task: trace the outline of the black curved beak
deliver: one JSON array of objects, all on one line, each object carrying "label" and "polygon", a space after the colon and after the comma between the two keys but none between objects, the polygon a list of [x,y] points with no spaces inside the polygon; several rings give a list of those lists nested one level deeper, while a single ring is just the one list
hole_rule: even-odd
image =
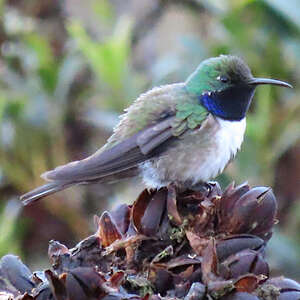
[{"label": "black curved beak", "polygon": [[265,78],[254,78],[248,83],[251,85],[257,85],[268,84],[280,86],[289,88],[293,88],[293,86],[286,82],[278,80]]}]

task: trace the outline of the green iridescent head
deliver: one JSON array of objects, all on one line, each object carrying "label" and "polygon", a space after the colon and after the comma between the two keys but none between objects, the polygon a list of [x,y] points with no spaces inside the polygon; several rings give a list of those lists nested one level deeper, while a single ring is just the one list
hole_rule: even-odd
[{"label": "green iridescent head", "polygon": [[273,79],[259,78],[253,77],[250,69],[244,61],[238,57],[229,55],[220,55],[222,56],[207,59],[202,62],[195,71],[195,72],[191,74],[185,82],[186,88],[191,94],[198,96],[200,104],[206,107],[207,110],[213,114],[224,119],[233,120],[240,120],[245,117],[255,91],[256,86],[262,84],[270,84],[288,87],[293,87],[285,82]]}]

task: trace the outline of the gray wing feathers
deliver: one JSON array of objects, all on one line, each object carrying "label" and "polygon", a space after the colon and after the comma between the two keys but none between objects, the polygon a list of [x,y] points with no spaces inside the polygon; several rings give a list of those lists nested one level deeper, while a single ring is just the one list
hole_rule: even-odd
[{"label": "gray wing feathers", "polygon": [[87,158],[80,161],[76,161],[56,168],[41,175],[43,178],[50,181],[53,180],[90,180],[101,177],[109,175],[121,169],[128,168],[135,161],[140,161],[139,152],[134,145],[135,136],[105,151],[101,152],[97,152],[93,155]]},{"label": "gray wing feathers", "polygon": [[147,160],[154,156],[162,153],[165,148],[165,142],[174,138],[172,132],[172,125],[175,117],[173,116],[162,121],[143,130],[129,138],[106,150],[97,152],[88,158],[61,166],[42,174],[42,178],[51,182],[40,187],[22,196],[21,199],[25,205],[37,200],[48,195],[64,189],[72,185],[99,181],[104,182],[109,181],[116,177],[122,178],[136,175],[136,168],[138,164]]},{"label": "gray wing feathers", "polygon": [[146,129],[138,135],[137,139],[137,143],[142,153],[145,155],[149,154],[152,151],[159,145],[163,143],[174,135],[173,134],[172,124],[174,121],[175,117],[173,116],[174,117],[170,117],[163,121],[151,127]]},{"label": "gray wing feathers", "polygon": [[[66,181],[75,180],[92,180],[96,178],[101,178],[132,167],[150,158],[152,151],[172,137],[172,125],[173,117],[154,125],[140,132],[110,148],[102,152],[97,152],[93,155],[80,161],[72,162],[66,165],[58,167],[51,171],[45,173],[41,176],[47,180],[62,180]],[[156,155],[159,151],[155,151]]]}]

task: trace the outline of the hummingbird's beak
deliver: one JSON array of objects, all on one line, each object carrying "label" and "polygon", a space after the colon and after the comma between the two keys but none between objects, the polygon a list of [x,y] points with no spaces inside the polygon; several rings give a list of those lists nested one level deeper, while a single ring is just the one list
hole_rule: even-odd
[{"label": "hummingbird's beak", "polygon": [[287,83],[283,81],[273,79],[263,78],[254,78],[248,83],[251,85],[256,85],[267,84],[276,85],[284,87],[293,88],[293,86],[288,83]]}]

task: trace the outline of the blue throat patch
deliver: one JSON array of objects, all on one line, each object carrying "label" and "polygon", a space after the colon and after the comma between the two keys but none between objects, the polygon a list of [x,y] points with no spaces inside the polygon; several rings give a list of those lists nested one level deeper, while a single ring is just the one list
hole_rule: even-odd
[{"label": "blue throat patch", "polygon": [[235,86],[225,89],[224,91],[216,92],[206,93],[198,97],[200,104],[202,105],[212,114],[223,119],[234,121],[239,121],[245,117],[253,97],[255,88],[246,86]]},{"label": "blue throat patch", "polygon": [[222,118],[228,118],[228,116],[227,112],[224,112],[222,108],[220,106],[217,101],[215,101],[213,97],[209,96],[208,94],[204,94],[204,95],[200,97],[200,101],[203,106],[212,114]]}]

